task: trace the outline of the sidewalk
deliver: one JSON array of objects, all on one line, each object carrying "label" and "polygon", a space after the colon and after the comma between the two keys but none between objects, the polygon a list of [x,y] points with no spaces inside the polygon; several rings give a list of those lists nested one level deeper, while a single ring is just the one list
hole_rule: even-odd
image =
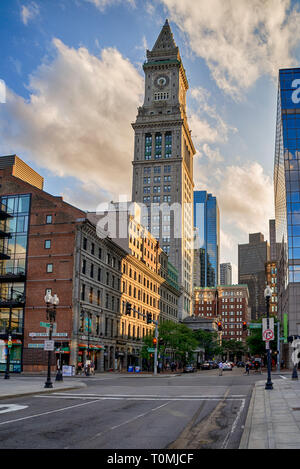
[{"label": "sidewalk", "polygon": [[257,382],[253,391],[244,430],[239,449],[300,449],[300,380],[292,380],[291,375],[285,375],[287,379],[279,379],[273,380],[273,390],[265,390],[265,386],[266,380]]},{"label": "sidewalk", "polygon": [[55,392],[63,390],[69,390],[81,388],[86,387],[85,383],[81,382],[77,379],[67,377],[62,381],[55,381],[55,377],[52,378],[52,382],[53,388],[44,388],[45,384],[46,378],[45,376],[23,377],[11,375],[9,379],[4,379],[3,375],[0,375],[0,400],[3,399],[11,398],[39,393],[48,393]]},{"label": "sidewalk", "polygon": [[19,375],[11,374],[9,379],[5,380],[3,374],[0,374],[0,400],[10,398],[39,393],[49,393],[59,391],[63,391],[81,388],[88,385],[82,381],[83,379],[88,380],[99,379],[110,377],[119,377],[123,378],[130,377],[148,378],[161,377],[172,377],[180,375],[180,373],[160,373],[155,376],[150,373],[116,373],[106,372],[93,375],[87,377],[84,375],[77,375],[70,377],[64,377],[62,381],[55,381],[55,374],[51,378],[53,388],[45,388],[46,377],[44,374],[30,373]]}]

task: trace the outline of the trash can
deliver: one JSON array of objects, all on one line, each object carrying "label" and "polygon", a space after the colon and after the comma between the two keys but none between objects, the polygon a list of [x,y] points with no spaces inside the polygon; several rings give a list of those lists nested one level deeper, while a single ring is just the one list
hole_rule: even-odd
[{"label": "trash can", "polygon": [[137,372],[137,373],[141,371],[140,366],[135,366],[135,372]]},{"label": "trash can", "polygon": [[128,366],[128,372],[133,372],[134,371],[134,367],[132,366]]}]

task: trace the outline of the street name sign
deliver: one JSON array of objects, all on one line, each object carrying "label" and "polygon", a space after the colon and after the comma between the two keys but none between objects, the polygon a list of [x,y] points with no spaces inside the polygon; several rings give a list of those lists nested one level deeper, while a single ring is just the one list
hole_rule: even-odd
[{"label": "street name sign", "polygon": [[249,326],[250,329],[260,328],[262,327],[262,323],[250,323]]},{"label": "street name sign", "polygon": [[40,325],[41,327],[50,328],[50,323],[42,322],[40,322]]},{"label": "street name sign", "polygon": [[148,348],[148,352],[150,353],[154,353],[155,352],[155,348]]}]

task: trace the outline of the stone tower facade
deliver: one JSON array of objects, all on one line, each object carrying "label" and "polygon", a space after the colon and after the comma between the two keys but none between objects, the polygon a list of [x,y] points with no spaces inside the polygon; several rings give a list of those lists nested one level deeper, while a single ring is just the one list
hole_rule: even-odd
[{"label": "stone tower facade", "polygon": [[193,262],[193,191],[194,187],[193,176],[193,158],[195,151],[187,121],[186,108],[186,95],[188,88],[188,83],[178,48],[175,42],[167,19],[152,50],[147,52],[147,59],[143,67],[145,74],[145,92],[144,103],[138,110],[136,122],[132,124],[135,134],[133,172],[132,201],[143,204],[143,217],[142,222],[159,241],[162,248],[168,254],[170,261],[178,270],[181,289],[181,296],[179,302],[179,312],[181,320],[192,314]]}]

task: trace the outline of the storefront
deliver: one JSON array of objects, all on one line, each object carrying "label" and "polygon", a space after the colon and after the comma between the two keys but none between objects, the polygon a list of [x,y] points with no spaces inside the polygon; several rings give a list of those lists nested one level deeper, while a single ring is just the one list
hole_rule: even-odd
[{"label": "storefront", "polygon": [[[13,373],[20,373],[21,371],[22,346],[21,340],[13,339],[12,341],[12,345],[10,348],[10,364],[9,371]],[[8,354],[7,339],[3,339],[5,340],[0,340],[0,372],[6,372],[7,354]]]},{"label": "storefront", "polygon": [[81,342],[78,346],[77,367],[77,372],[81,372],[83,370],[85,365],[87,361],[93,362],[95,366],[95,370],[97,370],[100,362],[100,355],[102,350],[104,350],[104,347],[100,345],[90,344],[89,345],[82,343]]}]

